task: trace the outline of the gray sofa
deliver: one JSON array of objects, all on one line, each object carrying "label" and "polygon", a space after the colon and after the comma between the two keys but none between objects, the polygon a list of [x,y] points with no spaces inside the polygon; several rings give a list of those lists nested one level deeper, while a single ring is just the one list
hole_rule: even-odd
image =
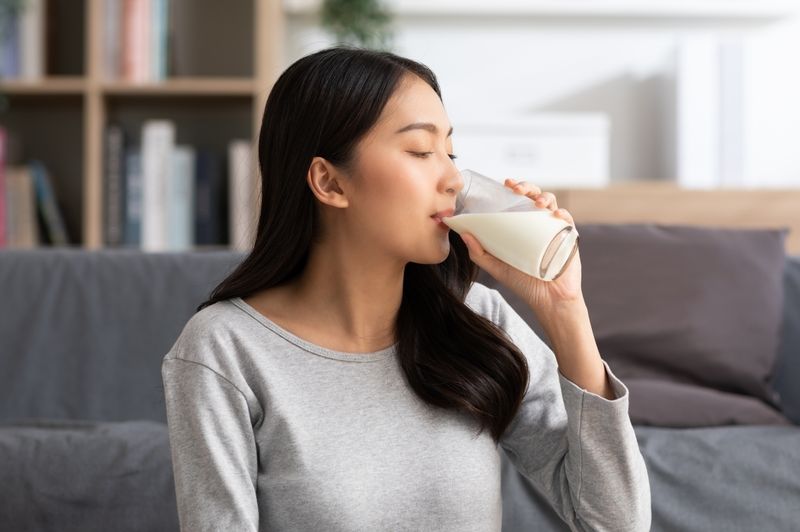
[{"label": "gray sofa", "polygon": [[[161,360],[198,304],[244,255],[228,251],[148,254],[133,250],[84,251],[67,249],[0,250],[0,296],[3,302],[0,323],[0,531],[143,531],[178,530],[178,524],[160,371]],[[651,477],[654,531],[699,530],[797,530],[800,525],[800,427],[796,426],[736,426],[687,429],[634,426]],[[800,421],[800,398],[794,388],[800,380],[800,257],[792,257],[786,266],[784,320],[775,383],[786,403],[785,415]],[[567,530],[524,477],[520,476],[503,455],[504,530]],[[478,280],[498,289],[487,275]]]}]

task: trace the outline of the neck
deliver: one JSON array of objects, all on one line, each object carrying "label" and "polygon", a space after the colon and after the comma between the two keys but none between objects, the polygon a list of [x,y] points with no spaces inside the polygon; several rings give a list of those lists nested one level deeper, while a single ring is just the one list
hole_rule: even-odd
[{"label": "neck", "polygon": [[395,323],[402,299],[404,264],[377,257],[374,252],[359,252],[351,247],[321,243],[312,247],[307,265],[299,278],[293,283],[292,292],[293,299],[304,310],[304,320],[315,323],[324,330],[334,330],[349,343],[364,351],[373,351],[388,347],[396,342]]}]

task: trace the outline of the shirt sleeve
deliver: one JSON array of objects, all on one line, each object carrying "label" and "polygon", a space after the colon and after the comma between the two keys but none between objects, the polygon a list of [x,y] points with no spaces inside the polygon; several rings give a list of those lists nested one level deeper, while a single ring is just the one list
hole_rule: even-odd
[{"label": "shirt sleeve", "polygon": [[162,362],[161,370],[164,389],[180,531],[213,531],[224,530],[257,531],[259,520],[256,492],[257,464],[257,451],[248,403],[242,392],[231,382],[209,367],[197,362],[166,356]]},{"label": "shirt sleeve", "polygon": [[610,400],[581,388],[567,378],[559,371],[555,355],[497,291],[493,290],[500,303],[496,321],[526,357],[530,374],[528,387],[519,411],[501,439],[500,444],[512,463],[547,500],[572,531],[601,531],[630,532],[649,531],[651,523],[651,498],[648,474],[628,413],[629,396],[627,387],[614,375],[605,361],[602,361],[616,397]]}]

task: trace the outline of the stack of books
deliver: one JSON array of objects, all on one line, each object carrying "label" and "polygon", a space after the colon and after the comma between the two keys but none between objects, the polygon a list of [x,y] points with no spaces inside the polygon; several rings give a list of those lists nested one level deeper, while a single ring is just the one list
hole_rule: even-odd
[{"label": "stack of books", "polygon": [[3,2],[0,9],[0,78],[9,79],[34,80],[42,77],[45,71],[45,38],[47,23],[47,13],[45,0],[26,0],[22,2]]},{"label": "stack of books", "polygon": [[254,176],[253,153],[250,140],[234,139],[228,143],[227,161],[216,152],[176,143],[176,125],[168,119],[146,120],[141,131],[141,146],[133,145],[121,125],[113,124],[106,129],[105,208],[105,242],[107,246],[133,246],[149,251],[176,251],[205,246],[228,246],[242,250],[250,248],[257,218],[256,211],[259,185]]},{"label": "stack of books", "polygon": [[[168,75],[168,47],[171,40],[170,17],[170,0],[103,0],[104,48],[105,75],[107,79],[137,82],[163,81]],[[7,79],[36,80],[42,78],[47,70],[47,46],[55,46],[56,42],[48,42],[48,36],[52,37],[52,28],[56,27],[53,18],[57,15],[55,7],[63,9],[75,8],[65,1],[65,6],[48,6],[49,0],[25,0],[16,2],[3,2],[0,6],[0,76]]]},{"label": "stack of books", "polygon": [[[176,143],[176,126],[171,120],[146,120],[141,129],[141,146],[128,142],[131,137],[118,123],[109,125],[105,134],[104,202],[104,245],[111,247],[129,247],[152,251],[179,251],[207,247],[228,247],[243,251],[251,249],[257,223],[260,188],[250,139],[234,139],[229,141],[226,155],[214,150]],[[69,235],[53,184],[54,177],[42,161],[34,159],[22,164],[7,164],[7,132],[0,126],[0,247],[29,248],[45,245],[63,246],[80,243],[80,235]]]},{"label": "stack of books", "polygon": [[169,20],[169,0],[104,0],[104,53],[105,71],[107,79],[117,79],[135,82],[152,82],[166,79],[168,71],[168,47],[170,39]]}]

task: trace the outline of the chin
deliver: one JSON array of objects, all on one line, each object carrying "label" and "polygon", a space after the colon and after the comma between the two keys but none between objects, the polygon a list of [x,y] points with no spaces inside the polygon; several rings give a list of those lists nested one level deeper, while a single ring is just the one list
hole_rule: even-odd
[{"label": "chin", "polygon": [[434,264],[438,264],[444,262],[449,256],[451,252],[451,247],[448,240],[445,249],[442,249],[442,251],[439,255],[432,263]]}]

